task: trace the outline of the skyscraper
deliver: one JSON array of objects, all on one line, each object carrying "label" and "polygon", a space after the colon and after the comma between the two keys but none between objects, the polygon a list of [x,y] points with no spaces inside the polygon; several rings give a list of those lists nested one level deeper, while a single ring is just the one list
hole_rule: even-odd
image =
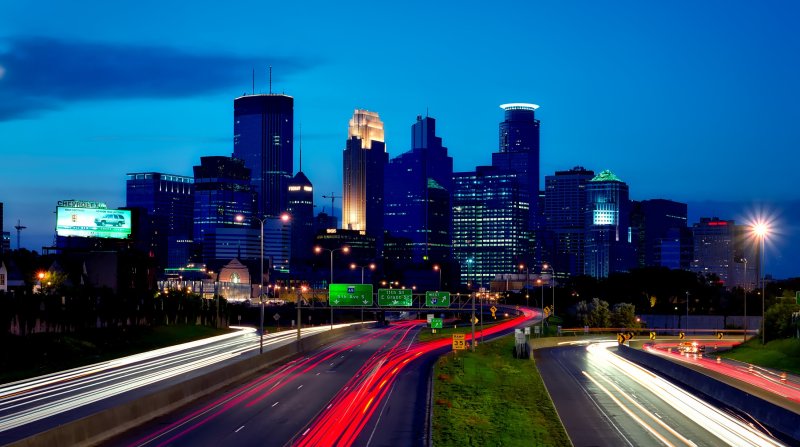
[{"label": "skyscraper", "polygon": [[492,165],[500,170],[515,173],[521,186],[522,199],[529,203],[528,231],[536,230],[538,211],[537,200],[539,193],[540,127],[540,121],[535,118],[535,110],[540,107],[534,104],[522,103],[510,103],[499,106],[504,110],[504,121],[499,124],[499,152],[492,154]]},{"label": "skyscraper", "polygon": [[[2,256],[4,252],[4,248],[3,239],[2,237],[4,232],[4,213],[3,204],[4,203],[0,202],[0,256]],[[1,258],[0,261],[2,261]]]},{"label": "skyscraper", "polygon": [[267,216],[278,216],[288,208],[287,188],[293,172],[293,97],[281,94],[258,94],[239,97],[234,100],[234,147],[233,156],[244,161],[245,166],[251,170],[251,182],[258,197],[256,214],[260,217]]},{"label": "skyscraper", "polygon": [[154,254],[159,269],[183,267],[188,262],[191,252],[193,227],[194,181],[192,177],[153,172],[127,173],[126,190],[126,207],[133,209],[138,209],[135,236],[139,247]]},{"label": "skyscraper", "polygon": [[[256,211],[256,194],[250,183],[250,171],[241,159],[219,156],[201,157],[201,164],[194,167],[195,198],[194,205],[194,242],[201,244],[204,263],[219,259],[224,259],[232,253],[244,250],[251,258],[253,253],[260,253],[259,240],[260,235],[245,231],[253,227],[253,217]],[[228,250],[221,250],[226,246],[234,247]],[[217,252],[227,253],[224,257]]]},{"label": "skyscraper", "polygon": [[527,242],[525,232],[528,222],[529,203],[522,197],[528,195],[522,192],[516,174],[502,171],[494,167],[478,166],[475,172],[454,173],[453,181],[453,256],[461,264],[461,282],[479,286],[488,284],[498,274],[518,272],[518,264],[526,254]]},{"label": "skyscraper", "polygon": [[586,193],[588,207],[585,215],[587,232],[584,253],[584,274],[597,278],[607,277],[611,273],[625,271],[634,266],[633,251],[630,221],[630,207],[628,185],[610,171],[606,170],[592,178],[587,184]]},{"label": "skyscraper", "polygon": [[412,126],[411,150],[391,160],[387,165],[385,171],[385,191],[384,222],[385,230],[395,238],[409,241],[410,255],[412,262],[419,263],[427,261],[442,262],[450,258],[451,246],[451,201],[453,162],[440,138],[435,135],[435,119],[418,116],[416,121]]},{"label": "skyscraper", "polygon": [[546,259],[550,261],[558,272],[568,275],[582,275],[584,268],[584,256],[586,229],[586,214],[587,210],[586,185],[594,176],[594,172],[579,166],[567,171],[558,171],[553,175],[545,177],[545,196],[543,214],[543,220],[548,242]]},{"label": "skyscraper", "polygon": [[691,264],[691,270],[700,273],[717,275],[722,282],[727,285],[731,274],[731,270],[734,266],[734,250],[736,226],[734,220],[722,220],[714,216],[713,218],[701,218],[700,222],[693,224],[692,230],[694,238],[694,258]]},{"label": "skyscraper", "polygon": [[691,237],[687,225],[687,204],[664,199],[652,199],[633,203],[631,219],[637,255],[637,264],[642,267],[647,266],[660,266],[675,269],[688,268],[692,257]]},{"label": "skyscraper", "polygon": [[291,217],[291,261],[294,266],[313,258],[313,247],[315,234],[314,227],[313,200],[313,186],[304,173],[300,170],[288,184],[288,210]]},{"label": "skyscraper", "polygon": [[382,239],[384,203],[384,169],[388,161],[384,139],[384,131],[383,124],[377,113],[356,109],[353,116],[349,122],[348,137],[343,155],[343,209],[342,228],[350,230],[363,230],[378,241]]}]

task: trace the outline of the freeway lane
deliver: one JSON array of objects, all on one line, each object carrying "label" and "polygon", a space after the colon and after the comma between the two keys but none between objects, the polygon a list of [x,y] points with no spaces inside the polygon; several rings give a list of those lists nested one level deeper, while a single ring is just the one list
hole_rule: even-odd
[{"label": "freeway lane", "polygon": [[195,446],[210,445],[283,445],[302,435],[306,424],[332,403],[332,398],[341,391],[348,392],[363,378],[363,372],[381,363],[384,355],[396,349],[404,349],[412,340],[422,322],[416,321],[393,324],[389,328],[366,329],[350,335],[335,343],[284,365],[212,400],[191,407],[176,415],[161,418],[109,443],[109,445],[149,446],[180,445]]},{"label": "freeway lane", "polygon": [[[258,337],[252,328],[241,328],[237,332],[99,363],[0,386],[0,444],[12,442],[46,430],[60,424],[83,417],[163,388],[176,382],[186,380],[245,357],[258,355]],[[266,335],[263,343],[267,351],[293,342],[297,339],[295,330]],[[329,330],[329,325],[303,329],[303,337]]]},{"label": "freeway lane", "polygon": [[756,431],[739,419],[698,399],[646,370],[617,356],[608,349],[616,343],[607,344],[593,343],[588,346],[568,346],[535,351],[537,365],[567,431],[575,446],[632,446],[649,445],[684,446],[778,446],[779,442]]},{"label": "freeway lane", "polygon": [[[242,445],[298,445],[315,446],[338,445],[422,445],[425,439],[427,395],[427,379],[431,363],[439,354],[448,350],[451,343],[450,338],[421,343],[415,342],[416,332],[425,325],[423,321],[397,322],[387,328],[367,329],[283,366],[244,385],[147,425],[108,444],[113,445],[146,446],[235,444]],[[484,330],[486,337],[510,330],[531,318],[535,314],[527,309],[524,316]]]}]

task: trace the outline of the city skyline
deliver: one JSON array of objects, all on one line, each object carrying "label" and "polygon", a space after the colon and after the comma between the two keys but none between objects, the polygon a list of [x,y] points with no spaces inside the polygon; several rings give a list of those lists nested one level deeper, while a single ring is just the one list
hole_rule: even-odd
[{"label": "city skyline", "polygon": [[[237,30],[223,23],[242,13],[237,9],[205,13],[166,5],[163,16],[184,18],[178,25],[137,10],[114,10],[97,3],[95,12],[83,18],[64,4],[41,2],[53,15],[32,17],[32,5],[9,5],[0,25],[0,133],[6,226],[16,246],[13,224],[23,220],[22,246],[37,249],[52,242],[55,202],[64,199],[101,200],[113,207],[124,206],[125,173],[154,171],[187,176],[202,156],[230,156],[233,152],[232,130],[233,100],[243,93],[268,92],[267,68],[273,65],[272,91],[295,97],[295,120],[303,125],[307,176],[316,188],[317,213],[326,205],[320,194],[342,193],[339,165],[346,135],[341,124],[359,107],[377,111],[386,125],[386,144],[390,159],[411,149],[406,135],[417,114],[437,118],[438,134],[446,141],[458,172],[489,164],[497,145],[497,126],[502,120],[501,103],[530,101],[541,106],[536,115],[542,121],[540,186],[545,176],[580,165],[597,172],[610,168],[630,185],[632,200],[663,198],[689,203],[689,225],[704,216],[743,221],[760,206],[773,213],[782,213],[782,243],[768,247],[766,272],[782,277],[800,274],[790,262],[798,244],[791,224],[799,198],[791,182],[799,134],[792,126],[798,113],[793,107],[800,95],[795,82],[798,65],[784,56],[795,53],[800,40],[790,29],[798,7],[719,3],[695,5],[690,14],[678,8],[623,4],[612,8],[586,3],[581,7],[516,5],[515,18],[497,11],[478,11],[449,4],[426,6],[427,16],[419,18],[410,4],[404,10],[387,6],[363,14],[370,20],[392,13],[399,24],[412,17],[427,31],[423,38],[392,23],[372,41],[351,42],[347,35],[332,33],[348,9],[319,4],[319,18],[287,5],[271,6],[268,12],[297,19],[275,24],[272,31]],[[131,25],[100,19],[101,15],[131,15]],[[365,63],[377,64],[371,76],[354,76]],[[152,32],[142,36],[138,22],[151,24]],[[335,51],[351,44],[370,51]],[[480,26],[484,31],[473,37],[468,30]]]}]

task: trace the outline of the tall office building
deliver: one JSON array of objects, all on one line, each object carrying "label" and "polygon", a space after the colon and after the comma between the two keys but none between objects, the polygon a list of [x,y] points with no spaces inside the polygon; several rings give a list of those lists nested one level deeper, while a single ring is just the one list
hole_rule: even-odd
[{"label": "tall office building", "polygon": [[[416,121],[412,126],[411,150],[389,161],[385,170],[385,185],[384,228],[396,239],[401,241],[408,240],[409,256],[412,262],[442,262],[449,259],[451,250],[451,201],[453,162],[441,140],[435,133],[435,119],[418,116]],[[401,254],[395,254],[401,258],[406,258]]]},{"label": "tall office building", "polygon": [[691,270],[698,273],[717,275],[724,284],[728,285],[731,274],[731,270],[734,266],[736,229],[735,220],[722,220],[714,216],[713,218],[701,218],[700,222],[693,224],[692,229],[694,240],[694,258],[691,264]]},{"label": "tall office building", "polygon": [[516,174],[498,169],[494,167],[478,166],[475,172],[455,173],[453,177],[453,256],[461,265],[461,282],[475,287],[486,286],[497,274],[518,273],[518,263],[522,261],[527,252],[526,230],[529,216],[529,204],[525,198],[529,196],[522,191]]},{"label": "tall office building", "polygon": [[126,190],[126,208],[139,209],[136,213],[135,237],[139,247],[154,254],[159,269],[183,267],[189,261],[192,251],[194,192],[194,181],[192,177],[153,172],[127,173]]},{"label": "tall office building", "polygon": [[0,202],[0,256],[2,256],[5,248],[3,243],[3,239],[2,237],[4,233],[4,211],[3,204],[4,203]]},{"label": "tall office building", "polygon": [[584,268],[584,256],[586,229],[586,213],[588,208],[586,194],[586,187],[588,183],[595,175],[593,171],[578,166],[568,171],[558,171],[553,175],[545,177],[545,194],[543,212],[543,222],[549,243],[546,249],[545,259],[551,262],[559,274],[570,275],[582,275]]},{"label": "tall office building", "polygon": [[260,217],[267,216],[280,216],[288,207],[287,188],[293,172],[293,97],[281,94],[258,94],[239,97],[234,100],[234,147],[233,156],[244,161],[245,166],[251,170],[251,181],[258,198],[256,214]]},{"label": "tall office building", "polygon": [[201,157],[201,164],[194,167],[195,198],[194,203],[194,239],[202,248],[203,261],[207,263],[214,260],[230,258],[230,254],[244,252],[248,256],[235,256],[241,258],[254,257],[256,252],[260,253],[259,240],[260,235],[251,229],[259,225],[253,218],[257,209],[256,200],[257,196],[250,183],[250,169],[246,167],[243,161],[236,158],[220,156]]},{"label": "tall office building", "polygon": [[[357,109],[349,122],[348,137],[343,155],[343,209],[342,228],[350,230],[362,230],[379,241],[383,235],[384,189],[384,169],[388,161],[384,139],[384,131],[383,124],[377,113]],[[379,248],[381,242],[377,242]]]},{"label": "tall office building", "polygon": [[504,121],[499,124],[499,152],[492,154],[492,165],[502,171],[512,172],[516,175],[521,186],[522,199],[529,203],[528,231],[538,230],[538,208],[537,199],[539,195],[540,127],[540,121],[535,118],[535,112],[539,106],[534,104],[520,103],[511,103],[499,106],[504,110]]},{"label": "tall office building", "polygon": [[643,267],[659,266],[674,269],[688,269],[692,257],[691,234],[687,226],[687,204],[664,199],[652,199],[633,203],[631,217],[631,222],[638,266]]},{"label": "tall office building", "polygon": [[300,170],[288,184],[288,211],[291,216],[291,264],[298,265],[312,259],[315,233],[314,227],[313,200],[313,186],[304,173]]},{"label": "tall office building", "polygon": [[610,273],[626,271],[635,266],[630,223],[630,206],[628,186],[610,171],[606,170],[592,178],[586,186],[586,195],[588,207],[585,215],[587,232],[584,253],[584,274],[597,278],[607,277]]}]

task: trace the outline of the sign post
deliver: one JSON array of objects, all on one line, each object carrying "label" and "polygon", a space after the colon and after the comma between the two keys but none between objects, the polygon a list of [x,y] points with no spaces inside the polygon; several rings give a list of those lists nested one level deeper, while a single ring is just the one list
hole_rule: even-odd
[{"label": "sign post", "polygon": [[452,349],[455,351],[461,350],[465,350],[466,348],[465,334],[453,334],[452,339]]}]

